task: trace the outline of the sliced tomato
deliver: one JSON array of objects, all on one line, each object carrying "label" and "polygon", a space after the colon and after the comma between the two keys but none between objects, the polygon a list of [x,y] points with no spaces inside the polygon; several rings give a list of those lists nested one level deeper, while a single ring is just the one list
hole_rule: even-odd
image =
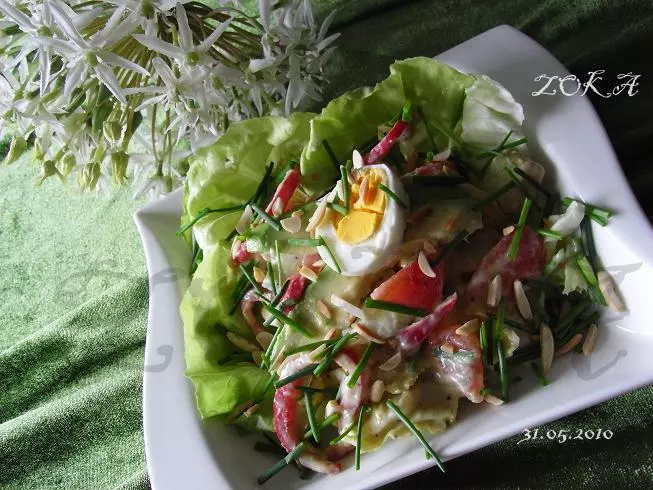
[{"label": "sliced tomato", "polygon": [[442,261],[433,269],[437,277],[433,278],[422,272],[417,261],[414,262],[403,268],[377,287],[371,294],[371,299],[395,303],[409,307],[430,311],[437,302],[441,301],[444,281],[444,267]]},{"label": "sliced tomato", "polygon": [[515,231],[501,238],[497,244],[486,254],[477,270],[473,275],[467,287],[470,299],[485,303],[487,296],[489,283],[493,280],[496,275],[500,275],[502,279],[502,292],[504,296],[510,295],[513,289],[513,284],[516,279],[524,280],[536,278],[541,275],[546,263],[546,254],[542,238],[531,228],[526,226],[523,230],[518,251],[515,258],[510,258],[507,254],[512,242]]},{"label": "sliced tomato", "polygon": [[379,142],[364,157],[364,164],[369,165],[376,163],[382,159],[388,154],[403,135],[410,127],[409,123],[399,119]]},{"label": "sliced tomato", "polygon": [[289,211],[291,206],[290,202],[293,194],[300,184],[301,180],[301,174],[299,168],[291,168],[286,174],[276,190],[274,195],[266,208],[266,213],[272,215],[276,199],[280,199],[283,204],[283,212]]},{"label": "sliced tomato", "polygon": [[478,335],[462,335],[455,332],[459,325],[455,324],[436,329],[429,335],[429,355],[446,343],[452,345],[456,351],[452,354],[444,354],[438,356],[435,363],[436,371],[444,382],[454,387],[463,395],[476,404],[484,399],[480,392],[484,385],[484,370],[482,360],[482,354]]},{"label": "sliced tomato", "polygon": [[397,336],[402,351],[410,355],[414,354],[419,348],[422,343],[436,328],[448,313],[452,311],[456,304],[458,295],[454,293],[447,298],[436,307],[431,314],[415,322],[399,332]]}]

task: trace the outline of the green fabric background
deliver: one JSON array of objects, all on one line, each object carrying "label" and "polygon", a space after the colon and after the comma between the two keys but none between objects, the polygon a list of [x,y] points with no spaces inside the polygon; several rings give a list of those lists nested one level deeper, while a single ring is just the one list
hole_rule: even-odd
[{"label": "green fabric background", "polygon": [[[147,311],[147,278],[141,247],[130,215],[137,206],[126,191],[118,190],[110,197],[75,194],[52,181],[35,190],[37,167],[24,159],[9,169],[0,167],[0,488],[112,488],[139,489],[147,487],[141,424],[141,382]],[[648,215],[653,214],[653,175],[648,166],[653,150],[653,90],[650,49],[653,44],[653,5],[650,0],[516,1],[471,1],[332,0],[314,2],[321,15],[338,6],[335,28],[343,34],[328,70],[332,81],[327,98],[362,84],[371,84],[383,78],[394,59],[417,55],[434,55],[500,23],[515,25],[546,47],[580,77],[590,70],[605,69],[608,76],[627,71],[642,75],[637,96],[592,99],[607,129],[629,179]],[[550,425],[545,429],[604,428],[615,432],[611,441],[574,441],[564,444],[542,441],[517,445],[517,437],[448,463],[446,476],[432,469],[392,485],[397,488],[468,487],[516,487],[649,488],[653,486],[653,390],[649,386]]]}]

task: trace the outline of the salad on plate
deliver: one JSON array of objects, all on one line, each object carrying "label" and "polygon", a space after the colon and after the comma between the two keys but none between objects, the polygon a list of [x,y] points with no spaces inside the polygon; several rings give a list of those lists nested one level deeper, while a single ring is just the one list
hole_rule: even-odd
[{"label": "salad on plate", "polygon": [[281,453],[282,459],[257,479],[262,484],[291,463],[306,472],[337,473],[352,460],[358,470],[362,453],[376,450],[395,437],[414,436],[424,447],[426,455],[442,468],[442,462],[425,437],[442,432],[455,421],[460,403],[500,405],[511,400],[511,386],[522,381],[524,365],[545,385],[554,357],[575,351],[589,356],[596,343],[601,307],[625,309],[611,278],[602,268],[594,246],[592,224],[606,226],[612,212],[571,198],[563,198],[546,182],[545,167],[532,158],[522,129],[523,109],[505,88],[486,76],[467,75],[429,58],[413,58],[392,64],[389,77],[374,87],[354,90],[332,101],[320,114],[296,113],[287,118],[266,117],[234,124],[218,142],[195,155],[188,174],[180,233],[193,249],[192,280],[182,302],[187,373],[194,385],[199,414],[263,433],[267,441],[256,443],[256,449]]}]

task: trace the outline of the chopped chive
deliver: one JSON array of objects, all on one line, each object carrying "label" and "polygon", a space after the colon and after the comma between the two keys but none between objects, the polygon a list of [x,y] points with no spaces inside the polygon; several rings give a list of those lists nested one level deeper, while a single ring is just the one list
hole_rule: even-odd
[{"label": "chopped chive", "polygon": [[[311,334],[305,328],[301,326],[294,320],[283,313],[272,305],[269,301],[265,300],[263,302],[266,309],[273,317],[281,322],[286,325],[301,333],[307,337],[311,337]],[[263,301],[264,297],[259,296]]]},{"label": "chopped chive", "polygon": [[484,174],[487,170],[496,156],[502,156],[501,150],[511,136],[513,132],[511,129],[506,135],[497,148],[493,150],[489,150],[481,154],[479,157],[482,158],[487,156],[489,158],[482,168],[480,173]]},{"label": "chopped chive", "polygon": [[347,176],[347,172],[345,166],[340,166],[340,172],[343,191],[343,199],[347,212],[349,211],[350,189],[349,181]]},{"label": "chopped chive", "polygon": [[287,240],[289,245],[298,246],[303,246],[316,247],[322,245],[321,239],[307,239],[295,238],[291,238]]},{"label": "chopped chive", "polygon": [[200,220],[209,214],[214,213],[223,213],[231,212],[244,209],[247,204],[242,204],[221,208],[205,208],[200,211],[197,216],[187,223],[179,228],[176,232],[176,236],[180,236]]},{"label": "chopped chive", "polygon": [[432,268],[434,268],[450,253],[463,241],[465,240],[468,234],[467,230],[462,230],[456,234],[453,239],[442,248],[435,260],[429,262]]},{"label": "chopped chive", "polygon": [[527,333],[533,334],[535,332],[529,325],[505,318],[504,317],[503,322],[504,324],[521,331]]},{"label": "chopped chive", "polygon": [[522,169],[518,167],[514,167],[514,172],[527,181],[537,190],[549,199],[552,195],[552,193],[546,189],[543,185],[526,172],[522,170]]},{"label": "chopped chive", "polygon": [[384,310],[413,316],[422,317],[426,316],[427,312],[422,309],[414,308],[399,304],[385,301],[375,300],[370,298],[366,298],[364,304],[365,307],[370,308]]},{"label": "chopped chive", "polygon": [[499,189],[480,201],[474,204],[473,209],[477,210],[477,211],[482,209],[488,204],[497,200],[506,193],[514,188],[516,185],[512,180]]},{"label": "chopped chive", "polygon": [[584,277],[589,284],[593,286],[598,286],[598,280],[593,269],[586,256],[578,254],[576,261]]},{"label": "chopped chive", "polygon": [[280,231],[281,225],[279,220],[271,216],[262,209],[255,203],[251,203],[250,205],[255,212],[268,224],[277,231]]},{"label": "chopped chive", "polygon": [[538,298],[531,297],[527,293],[527,297],[531,306],[541,321],[548,323],[550,322],[550,317],[544,306],[541,303]]},{"label": "chopped chive", "polygon": [[529,139],[525,137],[518,140],[516,140],[510,143],[505,144],[502,148],[502,150],[505,150],[514,148],[518,146],[520,146],[527,143]]},{"label": "chopped chive", "polygon": [[312,394],[308,391],[304,391],[304,397],[310,429],[312,433],[313,438],[317,444],[320,442],[320,433],[318,429],[314,408],[312,404]]},{"label": "chopped chive", "polygon": [[588,215],[591,219],[600,225],[604,227],[608,225],[608,221],[607,219],[592,212],[588,213]]},{"label": "chopped chive", "polygon": [[[273,298],[271,302],[270,302],[272,306],[278,306],[281,299],[284,295],[289,285],[289,281],[286,281],[281,287],[281,288]],[[275,317],[271,315],[263,324],[263,326],[266,327],[270,326],[275,319]]]},{"label": "chopped chive", "polygon": [[592,227],[590,220],[586,215],[582,220],[580,226],[583,248],[586,255],[592,267],[596,268],[598,263]]},{"label": "chopped chive", "polygon": [[271,286],[271,290],[272,294],[276,296],[277,292],[276,278],[275,277],[272,262],[267,262],[267,266],[268,276]]},{"label": "chopped chive", "polygon": [[489,342],[487,327],[486,321],[482,321],[481,324],[479,334],[480,343],[482,354],[484,360],[486,365],[488,365],[488,357],[487,353]]},{"label": "chopped chive", "polygon": [[501,387],[502,399],[507,402],[509,399],[509,390],[508,367],[507,367],[503,343],[500,338],[497,342],[497,354],[499,369],[501,383]]},{"label": "chopped chive", "polygon": [[349,426],[344,429],[342,433],[329,442],[329,446],[334,446],[347,436],[357,424],[356,420],[349,425]]},{"label": "chopped chive", "polygon": [[325,248],[333,263],[333,267],[330,266],[332,265],[326,264],[336,272],[340,274],[342,271],[340,266],[337,261],[335,256],[332,252],[328,244],[322,235],[318,238],[321,242],[321,246],[325,247]]},{"label": "chopped chive", "polygon": [[541,355],[540,348],[538,345],[533,344],[525,348],[521,348],[515,351],[515,353],[509,358],[506,361],[509,366],[519,365],[528,362],[540,359]]},{"label": "chopped chive", "polygon": [[369,343],[366,348],[360,360],[356,366],[347,383],[348,388],[353,388],[358,380],[362,372],[367,364],[372,353],[373,349],[376,344],[372,343]]},{"label": "chopped chive", "polygon": [[566,255],[564,249],[560,249],[554,255],[551,259],[546,265],[543,272],[543,276],[546,278],[547,277],[566,261]]},{"label": "chopped chive", "polygon": [[412,119],[412,104],[410,100],[407,100],[404,104],[402,108],[401,119],[404,122],[410,122]]},{"label": "chopped chive", "polygon": [[277,279],[280,285],[283,284],[283,269],[280,252],[279,241],[275,239],[274,243],[276,260],[277,264]]},{"label": "chopped chive", "polygon": [[256,204],[263,195],[267,187],[273,169],[274,163],[270,162],[267,166],[263,177],[259,183],[255,192],[249,200],[248,199],[248,204],[252,204],[252,203]]},{"label": "chopped chive", "polygon": [[340,165],[337,158],[330,145],[326,139],[322,139],[322,144],[329,157],[337,170],[339,170]]},{"label": "chopped chive", "polygon": [[532,194],[529,188],[525,185],[521,179],[519,179],[513,170],[505,166],[504,169],[508,175],[511,180],[515,183],[524,196],[532,201],[532,205],[536,207],[537,209],[542,210],[542,206],[539,205],[536,198],[537,196]]},{"label": "chopped chive", "polygon": [[567,313],[560,318],[557,324],[554,329],[555,332],[563,331],[573,323],[576,318],[589,308],[592,304],[588,301],[581,301],[573,306]]},{"label": "chopped chive", "polygon": [[[321,421],[318,425],[318,431],[321,431],[330,425],[331,425],[339,419],[341,415],[337,412],[330,415]],[[310,438],[312,434],[312,430],[310,429],[304,433],[303,439],[306,440]]]},{"label": "chopped chive", "polygon": [[579,199],[573,199],[567,196],[562,202],[563,206],[567,207],[574,201],[584,204],[585,208],[587,214],[593,214],[598,217],[602,218],[606,220],[613,216],[613,212],[604,208],[589,204]]},{"label": "chopped chive", "polygon": [[284,386],[305,376],[310,375],[316,366],[316,364],[310,364],[302,369],[290,375],[285,378],[278,380],[274,383],[275,388],[278,389]]},{"label": "chopped chive", "polygon": [[301,391],[313,394],[317,393],[322,394],[331,395],[335,397],[338,391],[336,388],[317,388],[306,386],[297,386],[296,388]]},{"label": "chopped chive", "polygon": [[552,238],[556,240],[562,240],[564,236],[560,233],[556,231],[548,229],[543,228],[539,228],[536,230],[539,235]]},{"label": "chopped chive", "polygon": [[539,380],[542,386],[547,386],[549,383],[549,381],[544,374],[539,364],[535,362],[531,362],[531,366]]},{"label": "chopped chive", "polygon": [[346,207],[337,203],[333,202],[330,202],[326,204],[328,208],[332,209],[342,215],[345,216],[349,213]]},{"label": "chopped chive", "polygon": [[408,207],[406,203],[395,193],[383,184],[378,184],[378,188],[386,194],[388,195],[388,197],[395,201],[401,207],[405,209],[409,208]]},{"label": "chopped chive", "polygon": [[273,477],[282,470],[289,464],[299,457],[304,450],[305,446],[304,442],[301,442],[286,456],[257,478],[257,482],[260,484],[266,483],[269,479]]},{"label": "chopped chive", "polygon": [[356,336],[356,334],[350,333],[340,338],[330,349],[327,353],[325,357],[317,366],[313,372],[315,376],[321,376],[328,368],[337,354],[341,351],[352,338]]},{"label": "chopped chive", "polygon": [[324,340],[306,344],[289,350],[284,350],[284,355],[288,356],[302,352],[311,351],[325,344],[328,345],[336,344],[337,340],[333,339],[331,340]]},{"label": "chopped chive", "polygon": [[415,436],[429,454],[433,457],[441,471],[445,472],[442,462],[437,454],[429,444],[419,430],[392,400],[387,400],[386,404],[397,416]]},{"label": "chopped chive", "polygon": [[585,332],[593,322],[594,324],[599,319],[601,315],[599,311],[595,311],[574,326],[573,324],[565,336],[560,339],[560,345],[564,345],[576,334]]},{"label": "chopped chive", "polygon": [[434,153],[437,152],[437,146],[434,139],[433,135],[430,129],[424,112],[422,107],[418,106],[417,110],[421,120],[422,120],[431,146],[431,149]]},{"label": "chopped chive", "polygon": [[366,410],[366,406],[361,404],[357,425],[357,431],[355,451],[355,469],[360,471],[360,461],[362,440],[363,422],[364,415]]},{"label": "chopped chive", "polygon": [[262,357],[262,362],[261,367],[266,368],[270,367],[271,363],[271,356],[275,346],[282,332],[286,325],[280,325],[276,330],[272,338],[268,347],[264,353]]},{"label": "chopped chive", "polygon": [[260,295],[264,295],[265,292],[263,290],[258,283],[251,274],[250,272],[244,264],[240,264],[239,267],[244,276],[247,280]]},{"label": "chopped chive", "polygon": [[519,248],[521,237],[525,224],[532,202],[530,198],[525,198],[522,207],[516,229],[515,230],[510,247],[507,254],[509,258],[515,258],[517,254]]}]

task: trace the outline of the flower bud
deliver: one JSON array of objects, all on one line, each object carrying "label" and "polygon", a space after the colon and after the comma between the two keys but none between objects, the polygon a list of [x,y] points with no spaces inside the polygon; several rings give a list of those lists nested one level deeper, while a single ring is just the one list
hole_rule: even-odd
[{"label": "flower bud", "polygon": [[119,123],[115,121],[105,121],[103,124],[103,134],[105,138],[109,143],[113,145],[117,144],[121,140],[122,134],[122,129]]},{"label": "flower bud", "polygon": [[45,152],[42,147],[42,145],[39,139],[36,139],[33,148],[33,159],[37,161],[42,161],[45,157]]},{"label": "flower bud", "polygon": [[122,151],[111,153],[112,176],[115,183],[119,185],[123,184],[126,177],[126,172],[128,167],[129,155]]},{"label": "flower bud", "polygon": [[61,177],[61,174],[57,168],[55,162],[52,160],[44,160],[41,165],[41,171],[40,178],[37,185],[41,185],[46,179],[54,175],[57,175]]},{"label": "flower bud", "polygon": [[10,144],[8,153],[5,158],[4,163],[8,165],[13,163],[21,157],[27,148],[27,143],[24,137],[17,136],[13,138]]},{"label": "flower bud", "polygon": [[75,167],[77,163],[75,157],[69,153],[64,155],[60,162],[60,167],[62,175],[66,177],[70,174]]},{"label": "flower bud", "polygon": [[95,187],[100,176],[101,171],[99,162],[88,162],[79,174],[78,179],[78,183],[80,187],[83,191],[92,191]]}]

